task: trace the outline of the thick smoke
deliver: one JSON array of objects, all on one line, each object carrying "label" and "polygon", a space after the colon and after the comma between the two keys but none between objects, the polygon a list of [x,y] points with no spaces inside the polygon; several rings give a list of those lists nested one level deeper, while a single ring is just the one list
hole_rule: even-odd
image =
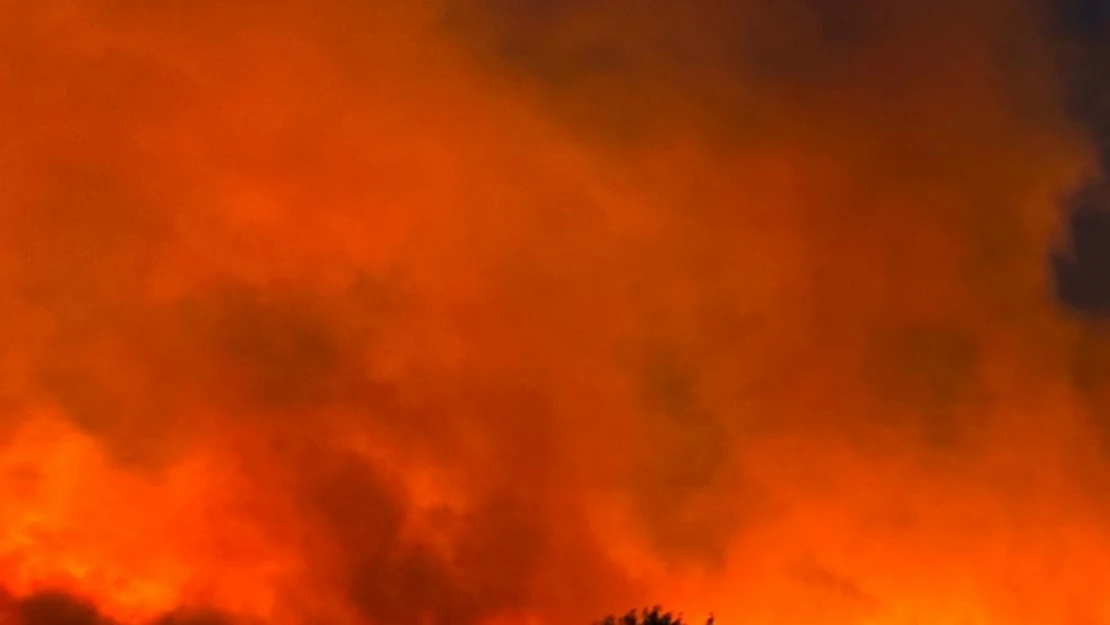
[{"label": "thick smoke", "polygon": [[1058,14],[1062,42],[1060,60],[1067,90],[1067,102],[1076,119],[1087,130],[1095,156],[1096,170],[1064,203],[1066,216],[1065,233],[1067,240],[1054,255],[1053,266],[1057,293],[1061,301],[1074,313],[1079,313],[1087,322],[1110,313],[1108,266],[1105,249],[1110,241],[1108,209],[1107,169],[1110,165],[1110,95],[1102,75],[1110,57],[1110,39],[1108,33],[1110,6],[1100,0],[1074,0],[1060,4]]},{"label": "thick smoke", "polygon": [[[0,2],[0,125],[8,133],[0,164],[0,437],[0,582],[11,594],[9,617],[23,624],[436,623],[581,622],[637,604],[682,605],[688,615],[715,610],[721,622],[830,622],[908,618],[1067,622],[1100,615],[1109,533],[1098,494],[1107,482],[1105,450],[1089,437],[1085,390],[1072,376],[1074,329],[1055,302],[1043,252],[1053,241],[1057,201],[1091,161],[1069,112],[1058,33],[1033,1],[657,1],[182,2]],[[1110,365],[1091,352],[1088,387]]]},{"label": "thick smoke", "polygon": [[[102,614],[94,604],[64,592],[49,590],[45,590],[17,599],[5,594],[0,601],[0,608],[5,623],[28,625],[118,625],[118,623]],[[163,615],[149,625],[231,625],[232,622],[222,615],[214,612],[172,612]]]}]

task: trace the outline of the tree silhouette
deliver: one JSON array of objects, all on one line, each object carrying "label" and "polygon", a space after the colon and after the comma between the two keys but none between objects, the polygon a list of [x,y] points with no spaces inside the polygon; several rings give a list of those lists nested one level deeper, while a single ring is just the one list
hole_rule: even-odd
[{"label": "tree silhouette", "polygon": [[[649,609],[644,609],[640,611],[632,610],[622,617],[610,615],[593,625],[689,625],[682,618],[682,614],[675,615],[670,612],[663,612],[661,607],[656,606]],[[714,618],[711,614],[706,621],[706,625],[714,625]]]}]

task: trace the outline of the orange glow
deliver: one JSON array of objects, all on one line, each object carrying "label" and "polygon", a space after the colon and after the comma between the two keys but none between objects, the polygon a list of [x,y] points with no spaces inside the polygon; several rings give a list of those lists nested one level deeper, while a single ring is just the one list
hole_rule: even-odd
[{"label": "orange glow", "polygon": [[[825,24],[817,2],[501,2],[497,0],[194,2],[0,0],[0,379],[0,553],[1,623],[19,622],[11,606],[42,591],[64,592],[123,625],[210,611],[234,621],[288,625],[580,623],[633,606],[658,603],[726,624],[997,625],[1101,623],[1110,618],[1110,529],[1105,498],[1110,462],[1095,410],[1109,374],[1092,333],[1063,318],[1049,296],[1044,260],[1059,199],[1091,165],[1087,148],[1067,117],[1034,1],[857,3],[852,23]],[[1074,359],[1093,352],[1094,385],[1082,390],[1071,380]]]}]

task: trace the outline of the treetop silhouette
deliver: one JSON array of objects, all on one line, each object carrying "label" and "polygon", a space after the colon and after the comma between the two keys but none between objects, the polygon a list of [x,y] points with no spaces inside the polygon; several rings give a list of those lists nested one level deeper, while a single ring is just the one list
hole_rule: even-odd
[{"label": "treetop silhouette", "polygon": [[[656,606],[649,609],[645,609],[638,611],[632,610],[622,617],[610,615],[593,625],[690,625],[682,620],[682,613],[676,615],[671,612],[663,612],[661,607]],[[714,625],[714,618],[711,614],[706,621],[706,625]]]}]

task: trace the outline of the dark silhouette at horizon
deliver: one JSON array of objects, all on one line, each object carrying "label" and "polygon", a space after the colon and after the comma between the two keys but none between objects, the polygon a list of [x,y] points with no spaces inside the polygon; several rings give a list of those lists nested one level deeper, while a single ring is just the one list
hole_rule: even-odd
[{"label": "dark silhouette at horizon", "polygon": [[[610,615],[593,625],[690,625],[683,618],[682,613],[664,612],[661,607],[655,606],[651,608],[646,608],[639,611],[631,610],[622,617]],[[715,621],[714,617],[711,613],[704,625],[714,625]]]}]

